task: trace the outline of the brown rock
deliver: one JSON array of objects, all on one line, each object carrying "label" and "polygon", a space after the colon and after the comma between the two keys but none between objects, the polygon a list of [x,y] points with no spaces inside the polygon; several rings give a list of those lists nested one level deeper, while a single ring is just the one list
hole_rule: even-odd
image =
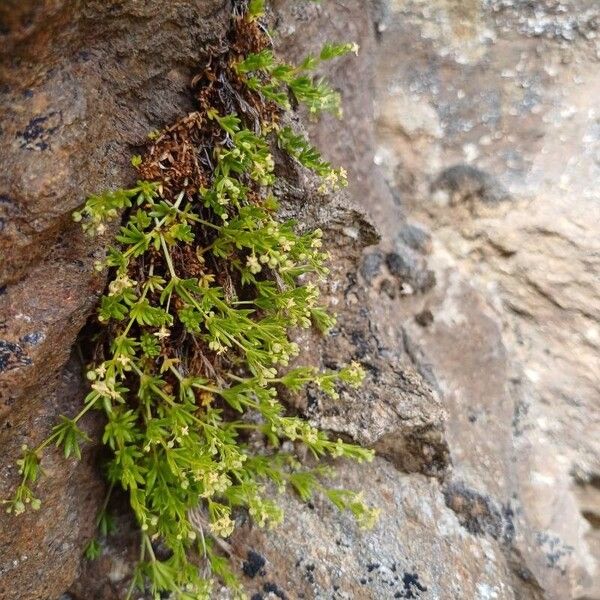
[{"label": "brown rock", "polygon": [[[7,515],[3,510],[0,514],[0,526],[2,533],[2,544],[0,548],[0,598],[4,600],[55,599],[71,584],[85,546],[94,534],[94,514],[104,495],[104,486],[94,463],[98,453],[86,443],[82,462],[64,459],[60,453],[52,448],[46,452],[41,464],[45,474],[36,489],[37,496],[42,499],[42,508],[36,512],[30,510],[19,516]],[[28,412],[25,407],[18,411],[12,409],[0,428],[0,445],[4,457],[0,469],[0,495],[4,498],[10,495],[19,479],[14,461],[21,451],[22,444],[26,443],[32,446],[40,441],[41,436],[46,435],[54,424],[58,413],[73,414],[77,412],[85,390],[80,365],[76,359],[72,359],[57,379],[49,382],[42,406],[30,403]],[[93,417],[86,420],[83,427],[90,436],[98,436],[100,429],[100,421]],[[27,396],[22,401],[27,404]]]},{"label": "brown rock", "polygon": [[[0,447],[2,454],[0,497],[8,497],[18,479],[15,464],[23,442],[35,445],[47,436],[59,413],[76,414],[85,390],[81,382],[81,366],[74,362],[65,368],[75,341],[105,283],[94,271],[93,264],[101,255],[107,239],[85,240],[69,215],[90,194],[132,183],[135,176],[128,159],[149,131],[167,124],[191,106],[187,84],[204,48],[218,37],[228,15],[223,0],[157,2],[128,1],[113,3],[93,0],[82,5],[68,0],[10,1],[0,6],[0,102],[4,110],[0,136],[0,316]],[[39,486],[42,510],[17,517],[0,514],[0,598],[8,600],[55,600],[74,579],[84,546],[92,535],[94,515],[102,497],[102,479],[92,464],[93,452],[88,451],[81,465],[71,464],[50,451],[43,462],[47,474]]]}]

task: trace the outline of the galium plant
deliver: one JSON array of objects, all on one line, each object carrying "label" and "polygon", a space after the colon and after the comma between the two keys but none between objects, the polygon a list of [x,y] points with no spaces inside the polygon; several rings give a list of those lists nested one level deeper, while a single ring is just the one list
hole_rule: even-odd
[{"label": "galium plant", "polygon": [[[141,175],[136,186],[91,197],[74,216],[88,235],[103,235],[125,210],[126,218],[99,269],[110,269],[110,282],[97,310],[99,327],[92,365],[87,372],[91,388],[78,415],[61,418],[48,438],[35,448],[24,447],[19,466],[22,479],[6,509],[16,514],[41,507],[33,488],[40,475],[42,451],[52,444],[62,447],[65,457],[81,458],[81,444],[88,439],[79,422],[90,410],[102,411],[106,419],[102,440],[112,455],[106,468],[110,491],[124,489],[141,532],[140,557],[128,595],[137,587],[159,599],[165,593],[182,600],[210,598],[215,577],[243,598],[243,592],[232,567],[233,553],[226,540],[236,528],[236,516],[246,511],[259,527],[278,525],[284,517],[271,491],[293,488],[304,502],[320,492],[341,510],[350,510],[362,526],[371,526],[377,514],[356,492],[327,487],[333,469],[318,462],[326,457],[371,460],[371,451],[329,436],[298,416],[289,415],[278,396],[282,390],[296,392],[309,384],[336,398],[338,385],[359,386],[364,375],[357,362],[335,371],[320,372],[312,366],[288,367],[300,350],[291,336],[292,329],[316,327],[326,333],[335,321],[319,303],[318,280],[328,274],[321,230],[299,232],[296,223],[277,219],[275,147],[323,179],[321,192],[346,184],[343,169],[334,169],[304,137],[280,121],[293,102],[306,105],[313,115],[326,110],[339,113],[339,95],[311,73],[320,63],[357,49],[351,44],[327,45],[317,57],[309,57],[296,67],[275,59],[262,25],[263,2],[252,0],[245,11],[233,15],[227,43],[193,82],[199,109],[164,131],[153,134],[146,153],[131,160]],[[97,521],[100,537],[110,531],[107,498]],[[309,466],[292,450],[282,451],[283,442],[289,448],[304,446],[315,459]],[[92,540],[86,552],[90,559],[102,553],[99,540]]]}]

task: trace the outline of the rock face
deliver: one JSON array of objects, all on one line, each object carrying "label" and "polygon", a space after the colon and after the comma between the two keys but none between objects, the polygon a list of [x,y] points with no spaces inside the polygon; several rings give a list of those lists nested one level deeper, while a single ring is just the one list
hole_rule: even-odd
[{"label": "rock face", "polygon": [[[330,41],[358,41],[362,52],[327,66],[327,73],[345,97],[345,119],[309,124],[310,134],[332,162],[349,167],[349,196],[319,200],[305,175],[290,169],[283,187],[285,210],[306,226],[321,226],[331,250],[333,271],[322,292],[340,320],[329,340],[308,333],[299,342],[311,359],[330,369],[350,360],[361,361],[369,375],[362,391],[344,390],[336,403],[313,392],[289,400],[295,409],[321,427],[378,449],[373,465],[339,464],[340,486],[364,490],[366,498],[382,510],[379,525],[365,533],[319,498],[306,506],[290,495],[281,498],[288,519],[281,529],[264,532],[243,521],[232,541],[234,561],[253,599],[355,599],[594,600],[600,598],[600,459],[598,411],[599,292],[597,159],[600,148],[595,102],[600,90],[595,32],[600,22],[600,7],[592,0],[523,2],[507,0],[396,0],[325,2],[272,0],[271,17],[276,48],[294,60]],[[105,240],[84,240],[68,216],[88,193],[130,181],[129,156],[149,132],[191,109],[188,81],[205,47],[218,41],[231,5],[224,1],[68,2],[5,2],[0,9],[6,53],[1,63],[3,104],[11,110],[1,132],[0,159],[6,167],[0,185],[0,447],[3,451],[0,493],[4,497],[17,478],[13,462],[22,443],[43,439],[58,413],[75,411],[84,391],[74,342],[104,284],[92,268]],[[96,563],[79,561],[104,489],[89,448],[84,462],[75,467],[50,452],[44,461],[43,510],[17,519],[0,516],[0,599],[39,600],[78,600],[123,598],[135,555],[135,535],[125,513]],[[87,423],[92,436],[100,424]]]},{"label": "rock face", "polygon": [[512,506],[516,522],[514,543],[549,598],[600,598],[600,556],[598,528],[600,494],[597,482],[600,455],[598,317],[598,226],[600,222],[597,111],[600,8],[596,2],[545,0],[534,3],[511,1],[390,2],[379,25],[381,45],[377,67],[378,160],[409,214],[432,229],[433,247],[428,266],[435,271],[438,286],[429,296],[412,300],[413,310],[431,313],[427,328],[408,318],[404,327],[409,350],[421,372],[436,379],[448,410],[448,438],[454,469],[451,479]]},{"label": "rock face", "polygon": [[454,511],[445,504],[441,488],[437,480],[418,475],[402,475],[387,461],[378,458],[373,465],[358,468],[353,465],[342,469],[344,474],[340,483],[345,487],[365,489],[366,498],[380,506],[383,516],[380,522],[371,532],[360,532],[351,517],[338,515],[330,506],[317,503],[308,510],[293,498],[286,499],[287,526],[275,535],[267,535],[259,531],[249,531],[244,538],[245,545],[237,549],[246,559],[254,553],[265,558],[266,563],[248,582],[248,588],[257,598],[344,599],[400,598],[404,599],[451,598],[495,598],[505,600],[517,598],[511,580],[510,567],[498,545],[466,530]]},{"label": "rock face", "polygon": [[[81,367],[75,358],[67,365],[77,337],[105,284],[92,267],[106,240],[85,240],[69,215],[91,193],[133,182],[134,174],[128,159],[150,130],[165,125],[189,106],[188,81],[202,49],[216,39],[229,11],[222,0],[159,2],[127,2],[7,1],[0,8],[0,101],[3,111],[0,139],[0,308],[0,498],[9,496],[18,479],[15,463],[23,443],[34,446],[47,436],[59,413],[77,414],[85,389],[81,382]],[[47,474],[39,490],[44,510],[15,518],[0,512],[0,599],[55,600],[70,584],[80,563],[82,550],[93,532],[93,516],[103,497],[102,480],[92,463],[93,453],[89,450],[82,465],[69,464],[50,451],[42,464]]]}]

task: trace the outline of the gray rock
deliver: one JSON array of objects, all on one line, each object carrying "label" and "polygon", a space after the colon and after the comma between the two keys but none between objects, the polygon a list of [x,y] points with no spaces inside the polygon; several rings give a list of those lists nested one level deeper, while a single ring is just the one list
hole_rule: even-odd
[{"label": "gray rock", "polygon": [[379,250],[368,252],[363,256],[360,268],[360,272],[365,281],[370,284],[376,276],[380,274],[384,261],[383,253]]},{"label": "gray rock", "polygon": [[432,243],[431,234],[424,226],[410,222],[406,222],[401,226],[397,236],[397,241],[407,246],[413,250],[426,254],[430,253]]},{"label": "gray rock", "polygon": [[461,164],[450,167],[444,170],[432,184],[431,191],[436,202],[453,205],[457,205],[462,203],[478,201],[491,204],[509,200],[510,194],[495,177],[484,171],[470,165]]},{"label": "gray rock", "polygon": [[365,499],[382,510],[380,520],[372,531],[360,531],[349,515],[338,515],[332,507],[319,498],[308,509],[292,496],[283,498],[287,516],[285,524],[278,532],[270,533],[253,529],[238,537],[235,543],[243,557],[250,549],[267,559],[264,574],[245,581],[251,593],[261,594],[268,589],[278,589],[278,597],[296,598],[366,600],[376,598],[446,599],[450,598],[512,600],[519,598],[533,600],[540,596],[523,594],[511,585],[512,567],[499,544],[466,531],[452,510],[447,507],[438,483],[419,475],[401,475],[386,461],[377,459],[373,465],[358,466],[348,465],[341,466],[342,478],[340,485],[347,489],[365,489]]},{"label": "gray rock", "polygon": [[[421,135],[407,139],[406,131],[378,121],[379,162],[393,186],[411,180],[411,193],[403,195],[407,214],[430,227],[435,242],[428,262],[440,281],[432,296],[405,298],[403,317],[407,319],[405,347],[431,385],[437,384],[449,411],[448,438],[454,469],[469,488],[498,501],[502,496],[490,487],[490,472],[518,499],[517,521],[525,519],[529,525],[516,527],[521,564],[528,564],[548,598],[600,598],[599,472],[600,464],[598,300],[599,142],[597,116],[600,3],[594,0],[432,0],[390,0],[377,68],[376,114],[384,115],[397,96],[408,98],[415,107],[425,106],[442,128],[441,138]],[[443,203],[459,203],[446,211],[432,203],[430,185],[447,165],[477,165],[484,175],[465,168],[441,178],[437,199]],[[505,195],[484,173],[493,173],[512,191],[512,203],[494,202]],[[419,326],[412,317],[428,309],[435,317],[428,327]],[[457,272],[460,283],[447,287],[445,272]],[[398,47],[411,48],[406,55],[399,54]],[[496,322],[495,335],[489,326],[490,320]]]},{"label": "gray rock", "polygon": [[432,288],[435,284],[435,277],[434,272],[427,268],[427,263],[423,257],[401,242],[396,242],[395,247],[395,252],[388,253],[386,256],[386,262],[389,272],[399,280],[403,284],[408,284],[413,291],[424,292]]}]

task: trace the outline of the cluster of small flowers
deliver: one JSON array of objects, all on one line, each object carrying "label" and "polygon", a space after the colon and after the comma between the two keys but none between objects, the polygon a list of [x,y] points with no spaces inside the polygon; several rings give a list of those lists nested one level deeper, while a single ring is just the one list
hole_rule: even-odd
[{"label": "cluster of small flowers", "polygon": [[274,344],[272,349],[274,356],[273,362],[281,365],[285,367],[289,366],[290,358],[300,355],[300,346],[295,342],[289,342],[284,347],[280,344]]},{"label": "cluster of small flowers", "polygon": [[185,426],[181,426],[179,430],[175,436],[175,440],[178,444],[182,444],[183,438],[188,436],[189,434],[189,428],[186,424]]},{"label": "cluster of small flowers", "polygon": [[88,380],[93,381],[99,378],[103,378],[107,371],[107,362],[102,362],[94,369],[88,370],[86,374]]},{"label": "cluster of small flowers", "polygon": [[292,250],[297,242],[291,237],[281,233],[274,222],[267,227],[265,231],[267,235],[275,238],[278,248],[274,247],[257,256],[255,251],[247,257],[246,264],[252,274],[256,274],[262,271],[262,266],[265,265],[272,269],[278,268],[282,270],[294,268],[295,264],[290,258],[288,253]]},{"label": "cluster of small flowers", "polygon": [[263,161],[253,161],[253,168],[250,174],[251,178],[262,186],[271,186],[274,180],[273,174],[274,166],[274,161],[272,156],[269,152],[266,156]]},{"label": "cluster of small flowers", "polygon": [[356,361],[352,361],[348,366],[340,370],[339,374],[339,378],[343,381],[353,386],[359,386],[363,381],[365,377],[365,372],[362,366]]},{"label": "cluster of small flowers", "polygon": [[254,498],[251,502],[249,508],[249,513],[253,520],[259,527],[263,528],[268,525],[272,529],[283,522],[284,514],[281,508],[270,503],[266,503],[259,498]]},{"label": "cluster of small flowers", "polygon": [[255,366],[257,373],[257,377],[259,385],[264,386],[268,383],[269,380],[274,379],[277,375],[277,370],[272,367],[268,367],[261,363],[256,363]]},{"label": "cluster of small flowers", "polygon": [[281,434],[291,441],[301,440],[309,445],[316,444],[319,440],[319,432],[307,422],[298,418],[290,417],[282,417],[277,420],[276,425],[280,430],[280,431],[275,432]]},{"label": "cluster of small flowers", "polygon": [[357,521],[359,525],[362,529],[371,529],[378,521],[380,513],[380,509],[372,506],[369,506],[364,499],[363,492],[358,492],[350,506],[350,509]]},{"label": "cluster of small flowers", "polygon": [[334,446],[330,450],[332,457],[337,458],[343,457],[345,453],[344,442],[340,439],[342,438],[337,438],[337,439]]},{"label": "cluster of small flowers", "polygon": [[247,258],[247,266],[249,269],[251,273],[255,274],[259,273],[262,269],[261,264],[260,266],[259,261],[254,253]]},{"label": "cluster of small flowers", "polygon": [[235,523],[228,514],[224,514],[216,520],[211,522],[210,525],[211,532],[217,537],[226,538],[230,536],[234,529]]},{"label": "cluster of small flowers", "polygon": [[127,371],[131,370],[131,357],[122,353],[120,353],[115,355],[113,360],[116,366],[120,370]]},{"label": "cluster of small flowers", "polygon": [[[312,232],[310,242],[309,244],[310,248],[303,252],[300,252],[297,256],[297,260],[302,263],[307,262],[311,262],[320,266],[323,273],[327,273],[328,269],[322,267],[323,262],[329,258],[329,253],[322,253],[318,251],[323,245],[322,239],[323,233],[321,229],[317,229]],[[280,269],[283,273],[289,268],[295,267],[295,265],[292,261],[291,265],[285,265]]]},{"label": "cluster of small flowers", "polygon": [[[105,224],[107,221],[114,220],[119,214],[115,208],[112,208],[105,211],[100,211],[96,212],[88,211],[87,217],[87,221],[83,224],[83,228],[86,233],[91,236],[99,235],[103,235],[107,229]],[[75,222],[80,222],[83,218],[83,214],[78,211],[73,213],[73,218]]]},{"label": "cluster of small flowers", "polygon": [[108,290],[108,295],[111,296],[119,295],[124,291],[137,285],[137,282],[131,279],[125,274],[119,274],[115,279],[110,282]]},{"label": "cluster of small flowers", "polygon": [[204,498],[209,498],[225,492],[231,485],[231,481],[225,473],[212,470],[213,471],[205,471],[195,475],[196,481],[201,482],[204,488],[200,496]]},{"label": "cluster of small flowers", "polygon": [[299,346],[294,342],[287,343],[285,346],[278,342],[275,342],[270,349],[269,355],[273,364],[278,364],[283,366],[287,366],[291,357],[296,357],[299,353]]},{"label": "cluster of small flowers", "polygon": [[317,287],[314,283],[310,282],[305,285],[306,297],[306,302],[308,306],[312,308],[316,303],[319,298],[319,291]]},{"label": "cluster of small flowers", "polygon": [[26,505],[29,504],[33,510],[39,510],[41,507],[41,500],[28,495],[25,496],[23,501],[19,500],[16,501],[12,504],[7,507],[6,512],[10,514],[17,516],[24,513],[26,509]]},{"label": "cluster of small flowers", "polygon": [[337,169],[333,169],[324,177],[322,182],[318,189],[320,194],[327,194],[333,191],[346,187],[348,183],[346,170],[342,167]]},{"label": "cluster of small flowers", "polygon": [[[9,502],[5,512],[17,516],[24,513],[28,505],[33,510],[39,510],[41,507],[41,500],[33,495],[32,490],[25,484],[21,484],[18,488],[15,494],[15,500]],[[18,473],[23,474],[22,468]],[[21,464],[21,459],[16,464]]]},{"label": "cluster of small flowers", "polygon": [[109,398],[114,400],[123,401],[121,394],[115,389],[115,379],[103,379],[105,380],[94,381],[91,386],[92,389],[98,393],[101,397]]},{"label": "cluster of small flowers", "polygon": [[[244,195],[244,191],[238,181],[225,175],[217,184],[215,187],[217,191],[216,198],[217,196],[217,202],[222,206],[226,206],[233,203],[234,205]],[[239,152],[236,148],[229,153]]]},{"label": "cluster of small flowers", "polygon": [[211,340],[210,340],[208,345],[210,350],[214,351],[217,354],[222,354],[226,351],[226,347],[218,340],[217,339],[213,339]]},{"label": "cluster of small flowers", "polygon": [[161,340],[170,337],[170,330],[164,325],[162,325],[153,335],[159,339]]},{"label": "cluster of small flowers", "polygon": [[82,222],[82,227],[85,233],[92,236],[105,233],[107,228],[105,223],[116,219],[119,215],[121,210],[126,207],[131,206],[131,202],[134,197],[138,195],[138,205],[145,200],[153,198],[157,189],[157,185],[153,183],[145,181],[140,181],[134,189],[110,191],[102,195],[96,196],[92,196],[88,199],[84,208],[80,211],[74,211],[73,216],[74,222]]},{"label": "cluster of small flowers", "polygon": [[19,500],[18,500],[13,503],[13,504],[8,506],[6,510],[7,513],[11,514],[11,513],[17,516],[24,513],[25,511],[25,505],[23,501]]}]

